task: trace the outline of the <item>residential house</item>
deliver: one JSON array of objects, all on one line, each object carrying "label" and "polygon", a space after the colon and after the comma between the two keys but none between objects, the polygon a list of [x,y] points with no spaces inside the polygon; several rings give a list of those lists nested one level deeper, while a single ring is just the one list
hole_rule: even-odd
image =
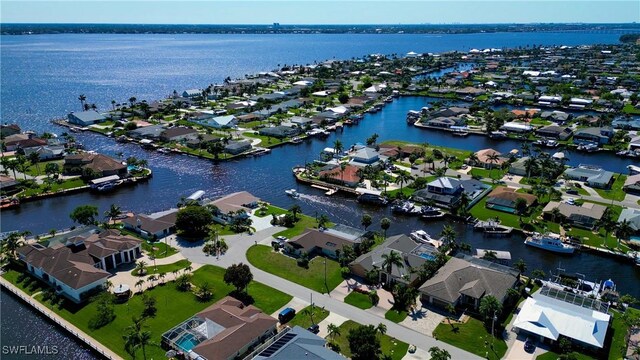
[{"label": "residential house", "polygon": [[527,170],[525,164],[529,158],[530,157],[522,157],[511,163],[508,172],[511,174],[521,176],[526,176],[527,174]]},{"label": "residential house", "polygon": [[311,127],[313,123],[312,119],[305,117],[297,116],[295,116],[291,118],[290,117],[289,121],[294,124],[301,128],[306,128],[307,126]]},{"label": "residential house", "polygon": [[569,179],[586,182],[589,186],[593,187],[606,189],[610,187],[614,180],[614,173],[600,168],[585,165],[581,165],[576,168],[570,168],[564,171],[564,175]]},{"label": "residential house", "polygon": [[546,344],[557,344],[561,337],[569,340],[579,346],[596,349],[600,349],[604,347],[611,318],[607,311],[607,307],[598,300],[584,298],[580,295],[544,287],[541,291],[535,293],[524,301],[513,323],[514,327],[518,333],[528,335]]},{"label": "residential house", "polygon": [[287,327],[272,339],[274,340],[266,343],[254,351],[246,360],[290,360],[294,359],[317,360],[344,360],[345,357],[326,347],[327,340],[297,325],[292,328]]},{"label": "residential house", "polygon": [[307,229],[300,235],[294,237],[285,243],[285,252],[294,255],[299,256],[305,253],[310,255],[321,254],[333,258],[337,258],[341,249],[345,246],[351,246],[355,249],[357,249],[364,235],[350,233],[346,233],[342,231],[333,229]]},{"label": "residential house", "polygon": [[145,214],[139,214],[128,217],[122,220],[125,229],[135,232],[148,239],[160,239],[175,232],[175,225],[178,209],[171,209],[165,211],[147,215]]},{"label": "residential house", "polygon": [[130,137],[138,139],[151,139],[155,140],[160,139],[161,135],[166,129],[163,125],[152,125],[150,126],[140,127],[136,129],[129,131],[128,133]]},{"label": "residential house", "polygon": [[584,203],[580,206],[567,204],[554,201],[550,201],[543,209],[543,215],[549,219],[554,208],[558,208],[560,214],[567,219],[567,221],[574,225],[574,226],[589,229],[593,229],[595,226],[597,221],[601,219],[606,210],[606,206],[593,203]]},{"label": "residential house", "polygon": [[100,177],[104,177],[113,175],[124,176],[128,174],[127,166],[116,160],[105,155],[88,153],[87,152],[69,155],[64,158],[64,172],[75,174],[82,173],[86,169],[91,169]]},{"label": "residential house", "polygon": [[231,128],[236,127],[238,123],[238,119],[233,115],[227,115],[225,116],[219,116],[204,120],[199,121],[200,125],[216,128]]},{"label": "residential house", "polygon": [[[476,253],[473,257],[506,266],[510,266],[512,257],[509,251],[492,250],[486,249],[476,249]],[[496,257],[487,258],[485,257],[491,252]]]},{"label": "residential house", "polygon": [[6,149],[6,151],[14,151],[23,148],[28,148],[32,147],[45,146],[47,145],[47,141],[42,139],[37,138],[30,134],[16,134],[14,135],[10,135],[4,138],[3,141],[4,146]]},{"label": "residential house", "polygon": [[571,118],[571,114],[561,111],[556,111],[545,111],[541,113],[541,118],[555,122],[559,124],[563,124],[567,122]]},{"label": "residential house", "polygon": [[429,115],[430,118],[434,118],[443,117],[447,118],[456,117],[469,114],[469,108],[463,107],[448,107],[450,108],[445,108],[437,110],[432,111]]},{"label": "residential house", "polygon": [[184,352],[190,359],[227,360],[240,359],[254,347],[273,337],[277,331],[278,320],[264,313],[253,305],[244,305],[240,300],[227,296],[180,324],[161,335],[163,344],[177,351]]},{"label": "residential house", "polygon": [[329,169],[320,171],[318,175],[321,180],[325,181],[339,184],[351,187],[355,187],[361,182],[361,178],[358,172],[360,168],[356,166],[350,165],[344,166],[344,170],[341,165],[337,165]]},{"label": "residential house", "polygon": [[7,136],[19,134],[21,131],[20,125],[16,124],[3,124],[1,125],[0,126],[0,137],[4,139]]},{"label": "residential house", "polygon": [[426,125],[435,127],[444,128],[450,128],[453,126],[457,126],[464,125],[464,120],[460,118],[454,117],[434,117],[436,118],[431,118],[425,121]]},{"label": "residential house", "polygon": [[374,149],[369,147],[364,147],[356,150],[349,155],[351,159],[351,164],[358,166],[363,166],[370,165],[380,160],[380,156],[378,152]]},{"label": "residential house", "polygon": [[516,189],[502,186],[497,186],[492,192],[487,195],[486,207],[490,209],[512,213],[517,213],[516,202],[520,199],[524,200],[527,208],[533,206],[537,201],[537,197],[533,195],[525,193],[520,193],[516,192]]},{"label": "residential house", "polygon": [[588,128],[579,129],[574,132],[573,138],[573,142],[577,144],[586,143],[595,143],[601,145],[608,144],[613,136],[613,128],[609,127],[590,127]]},{"label": "residential house", "polygon": [[[477,160],[473,165],[477,166],[481,166],[487,169],[496,168],[494,167],[500,168],[507,162],[507,158],[503,157],[501,153],[493,149],[486,149],[480,150],[475,153]],[[494,161],[489,160],[493,155],[497,155],[499,157]]]},{"label": "residential house", "polygon": [[10,176],[0,175],[0,191],[4,194],[10,194],[16,192],[18,189],[19,182]]},{"label": "residential house", "polygon": [[40,146],[24,148],[18,148],[17,152],[26,156],[28,156],[32,153],[37,153],[41,161],[44,160],[59,159],[65,156],[66,152],[66,149],[64,145],[47,145],[43,146]]},{"label": "residential house", "polygon": [[[220,137],[209,134],[203,133],[197,133],[195,134],[191,134],[186,137],[186,145],[191,148],[199,148],[202,144],[206,144],[214,142],[220,141]],[[198,136],[201,135],[201,138]]]},{"label": "residential house", "polygon": [[[417,273],[412,271],[412,269],[418,269],[426,262],[435,258],[437,250],[434,246],[430,244],[419,243],[408,236],[404,234],[390,237],[384,242],[369,252],[361,255],[348,265],[352,274],[361,278],[366,278],[367,272],[377,269],[380,271],[380,281],[383,283],[389,283],[400,282],[405,284],[414,282],[418,277]],[[391,252],[395,252],[401,255],[403,260],[403,267],[393,265],[389,274],[387,268],[383,266],[384,258],[382,256]]]},{"label": "residential house", "polygon": [[464,193],[470,200],[470,206],[492,188],[490,186],[474,179],[463,180],[447,177],[441,177],[428,183],[426,189],[419,190],[413,193],[412,198],[416,201],[424,203],[428,203],[432,202],[437,206],[444,208],[451,208],[456,207]]},{"label": "residential house", "polygon": [[196,98],[202,97],[203,90],[201,89],[190,89],[183,91],[183,93],[181,95],[182,97],[191,99]]},{"label": "residential house", "polygon": [[218,213],[214,215],[214,220],[223,224],[229,223],[234,217],[239,216],[248,217],[248,213],[259,206],[260,199],[245,191],[230,194],[222,197],[209,203],[208,205],[213,205],[218,209]]},{"label": "residential house", "polygon": [[80,126],[84,127],[105,121],[106,117],[94,110],[87,110],[89,111],[77,112],[72,112],[67,115],[69,123]]},{"label": "residential house", "polygon": [[449,305],[464,307],[469,306],[475,310],[479,307],[481,299],[486,296],[494,296],[501,304],[505,301],[509,289],[514,287],[518,282],[518,272],[511,268],[479,259],[468,257],[461,258],[453,257],[443,267],[439,269],[433,277],[425,282],[420,288],[421,298],[424,303],[445,308]]},{"label": "residential house", "polygon": [[630,239],[636,242],[640,242],[640,209],[632,208],[623,208],[620,215],[618,219],[618,223],[621,223],[626,220],[633,231],[633,233]]},{"label": "residential house", "polygon": [[627,193],[636,195],[640,195],[640,174],[635,174],[637,175],[631,175],[627,177],[623,186],[623,190]]},{"label": "residential house", "polygon": [[536,130],[536,134],[543,137],[552,138],[561,140],[565,140],[572,136],[573,130],[569,127],[565,127],[554,125],[550,125]]},{"label": "residential house", "polygon": [[224,151],[229,154],[233,155],[237,155],[249,150],[253,147],[251,141],[247,140],[241,140],[239,141],[231,141],[224,147]]},{"label": "residential house", "polygon": [[298,135],[300,132],[300,130],[296,128],[284,126],[277,126],[273,127],[266,127],[259,130],[259,135],[282,139],[288,137],[292,137]]},{"label": "residential house", "polygon": [[188,138],[192,136],[197,136],[198,133],[197,130],[185,127],[173,127],[160,132],[160,140],[165,142],[180,141]]}]

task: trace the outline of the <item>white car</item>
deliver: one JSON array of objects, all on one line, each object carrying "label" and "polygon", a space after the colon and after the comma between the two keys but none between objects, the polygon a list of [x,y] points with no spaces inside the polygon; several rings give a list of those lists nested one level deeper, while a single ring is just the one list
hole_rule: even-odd
[{"label": "white car", "polygon": [[282,242],[286,242],[288,239],[286,237],[282,236],[277,236],[276,239]]}]

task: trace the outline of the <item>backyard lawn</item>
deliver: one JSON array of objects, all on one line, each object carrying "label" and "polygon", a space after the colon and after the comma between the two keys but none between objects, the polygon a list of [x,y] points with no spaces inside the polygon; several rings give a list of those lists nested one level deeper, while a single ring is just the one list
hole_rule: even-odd
[{"label": "backyard lawn", "polygon": [[[145,240],[142,244],[142,248],[150,257],[154,257],[157,259],[164,258],[176,254],[177,250],[169,245],[163,242],[159,241],[154,243],[150,243]],[[137,234],[127,231],[126,233],[137,237]]]},{"label": "backyard lawn", "polygon": [[[225,269],[213,266],[207,265],[194,272],[192,282],[197,285],[206,282],[213,287],[213,298],[205,302],[200,301],[192,292],[179,292],[171,281],[144,292],[148,295],[156,298],[157,314],[146,321],[146,330],[150,331],[152,342],[156,345],[151,345],[146,348],[147,358],[161,359],[165,358],[165,351],[159,347],[162,334],[174,326],[187,319],[228,294],[233,288],[222,281]],[[131,325],[133,316],[138,316],[142,313],[143,305],[140,295],[134,295],[128,302],[114,305],[114,309],[116,316],[115,320],[103,327],[96,330],[89,329],[88,323],[97,311],[97,302],[90,302],[83,306],[70,305],[59,308],[45,302],[48,307],[124,358],[132,358],[125,352],[123,336],[127,327]],[[265,285],[254,281],[248,286],[248,292],[255,301],[254,305],[269,314],[286,304],[292,297]],[[142,359],[142,352],[139,348],[135,357]]]},{"label": "backyard lawn", "polygon": [[33,276],[29,276],[25,277],[22,281],[18,282],[21,272],[12,269],[8,267],[5,268],[5,272],[2,276],[11,283],[29,295],[31,295],[47,288],[47,286],[41,281]]},{"label": "backyard lawn", "polygon": [[490,169],[477,168],[475,167],[471,169],[470,174],[472,176],[490,179],[498,180],[502,178],[506,172],[506,170],[504,170],[497,168],[489,170]]},{"label": "backyard lawn", "polygon": [[[37,164],[37,167],[35,164],[31,164],[25,172],[27,175],[34,176],[45,175],[45,169],[47,164],[52,163],[58,164],[61,171],[63,166],[64,160],[51,160],[49,161],[42,161]],[[39,168],[39,173],[38,171]]]},{"label": "backyard lawn", "polygon": [[[308,228],[314,228],[317,226],[317,222],[315,218],[311,217],[302,214],[298,214],[299,219],[292,228],[288,228],[284,230],[273,235],[274,237],[279,236],[283,236],[290,239],[291,238],[301,234]],[[331,228],[332,224],[330,223],[326,225]]]},{"label": "backyard lawn", "polygon": [[610,190],[601,189],[595,188],[594,189],[599,195],[605,199],[611,200],[622,201],[626,195],[626,194],[623,190],[624,183],[627,177],[626,175],[619,174],[615,180],[612,185]]},{"label": "backyard lawn", "polygon": [[344,298],[344,302],[364,310],[371,308],[373,306],[370,299],[369,299],[368,295],[356,292],[357,291],[353,291]]},{"label": "backyard lawn", "polygon": [[[609,351],[609,359],[614,360],[623,359],[626,354],[626,335],[628,331],[628,327],[622,319],[622,313],[614,310],[615,311],[611,311],[612,317],[611,326],[610,330],[613,334],[611,344]],[[632,317],[636,318],[640,317],[640,310],[632,308],[627,308]]]},{"label": "backyard lawn", "polygon": [[442,323],[437,326],[433,333],[434,338],[470,352],[482,357],[488,354],[488,359],[501,359],[505,354],[508,346],[504,340],[494,337],[493,342],[493,351],[490,347],[491,341],[491,337],[481,321],[474,318],[470,318],[465,324],[454,324],[455,328],[446,323]]},{"label": "backyard lawn", "polygon": [[[400,360],[406,355],[409,345],[385,334],[386,335],[378,335],[380,339],[382,354],[389,355],[394,360]],[[351,357],[351,353],[349,347],[349,343],[347,339],[348,334],[351,329],[354,329],[360,325],[352,320],[348,320],[339,327],[340,331],[340,336],[336,336],[333,341],[340,347],[340,353],[346,357]]]},{"label": "backyard lawn", "polygon": [[[74,178],[66,180],[60,182],[56,182],[52,183],[50,189],[46,190],[46,192],[54,192],[76,188],[81,187],[86,185],[82,179],[78,178]],[[20,197],[25,196],[30,196],[40,194],[45,192],[45,185],[43,184],[36,187],[27,189],[19,195]]]},{"label": "backyard lawn", "polygon": [[[559,357],[561,355],[552,351],[549,351],[536,357],[536,360],[557,360]],[[587,355],[576,352],[573,352],[572,355],[574,355],[576,359],[577,360],[594,360],[596,359]]]},{"label": "backyard lawn", "polygon": [[[501,224],[507,226],[516,228],[520,228],[519,216],[517,215],[504,212],[487,208],[486,209],[486,205],[487,197],[485,197],[472,207],[470,211],[470,214],[477,218],[481,220],[495,219],[497,217],[501,219]],[[537,210],[527,216],[522,216],[523,223],[531,224],[532,220],[536,218],[540,215],[541,210]]]},{"label": "backyard lawn", "polygon": [[313,306],[313,316],[310,316],[312,307],[310,305],[296,313],[295,317],[286,324],[292,328],[297,325],[306,329],[313,324],[317,324],[324,320],[329,315],[329,311],[317,306]]},{"label": "backyard lawn", "polygon": [[307,269],[297,265],[296,259],[284,255],[278,252],[274,252],[271,247],[264,245],[253,245],[247,252],[247,257],[250,263],[260,269],[316,291],[323,293],[327,293],[331,291],[343,281],[341,275],[339,263],[330,259],[326,259],[326,286],[325,283],[325,258],[317,256],[310,261]]},{"label": "backyard lawn", "polygon": [[[144,275],[159,274],[163,273],[167,275],[171,275],[173,271],[177,270],[181,270],[191,265],[191,261],[184,259],[170,264],[158,265],[154,268],[153,262],[147,264],[145,268],[146,271]],[[131,275],[137,276],[138,274],[137,268],[131,271]]]}]

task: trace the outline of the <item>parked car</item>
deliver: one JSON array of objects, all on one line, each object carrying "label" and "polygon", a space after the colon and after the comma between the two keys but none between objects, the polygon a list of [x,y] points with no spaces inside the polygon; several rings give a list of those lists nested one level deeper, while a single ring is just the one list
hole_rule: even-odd
[{"label": "parked car", "polygon": [[575,189],[570,189],[566,190],[567,195],[568,194],[577,195],[579,194],[577,190]]},{"label": "parked car", "polygon": [[294,309],[289,307],[283,310],[279,313],[278,318],[280,323],[283,324],[289,321],[290,320],[295,316],[296,312]]},{"label": "parked car", "polygon": [[306,329],[314,334],[318,334],[320,330],[318,324],[313,324]]},{"label": "parked car", "polygon": [[524,344],[524,348],[527,353],[532,353],[534,352],[536,347],[534,343],[531,339],[527,339]]}]

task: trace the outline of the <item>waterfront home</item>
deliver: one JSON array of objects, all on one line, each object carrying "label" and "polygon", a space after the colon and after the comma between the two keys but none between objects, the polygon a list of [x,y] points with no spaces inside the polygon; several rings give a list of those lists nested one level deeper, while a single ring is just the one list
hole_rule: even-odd
[{"label": "waterfront home", "polygon": [[289,119],[289,122],[296,125],[301,128],[305,128],[308,126],[312,126],[313,122],[312,119],[305,117],[297,116],[293,116],[293,117]]},{"label": "waterfront home", "polygon": [[[480,150],[475,153],[477,160],[473,163],[471,165],[483,167],[486,169],[496,168],[500,168],[507,162],[507,158],[503,157],[501,153],[493,149],[484,149]],[[490,156],[491,157],[495,155],[499,156],[495,161],[490,160]]]},{"label": "waterfront home", "polygon": [[463,107],[450,107],[432,111],[428,114],[430,118],[444,117],[445,118],[460,117],[460,116],[469,114],[469,108]]},{"label": "waterfront home", "polygon": [[511,163],[509,168],[508,171],[510,174],[521,176],[526,176],[527,174],[527,170],[525,164],[529,158],[530,157],[522,157]]},{"label": "waterfront home", "polygon": [[[411,270],[420,268],[426,261],[432,260],[436,257],[437,249],[431,244],[418,243],[409,236],[403,234],[389,237],[386,241],[367,253],[361,255],[349,264],[350,269],[352,274],[365,280],[367,272],[377,269],[380,271],[380,281],[383,283],[391,283],[400,282],[406,284],[416,281],[418,277],[417,273]],[[387,272],[388,269],[383,265],[384,259],[382,255],[395,252],[402,256],[403,262],[403,268],[392,264],[391,272]]]},{"label": "waterfront home", "polygon": [[59,159],[66,155],[66,149],[64,145],[47,145],[43,146],[39,146],[24,148],[18,148],[17,151],[18,153],[23,155],[28,156],[32,153],[37,153],[40,160],[44,160]]},{"label": "waterfront home", "polygon": [[511,268],[483,260],[466,256],[462,258],[456,257],[450,259],[444,266],[439,269],[433,277],[425,282],[419,289],[423,303],[445,308],[449,305],[462,307],[469,306],[474,309],[478,308],[483,297],[491,295],[501,303],[505,301],[509,289],[515,287],[518,282],[518,272]]},{"label": "waterfront home", "polygon": [[227,115],[223,116],[219,116],[208,119],[198,121],[198,123],[204,126],[210,127],[218,129],[225,128],[232,128],[236,127],[238,123],[238,119],[233,115]]},{"label": "waterfront home", "polygon": [[581,206],[573,205],[562,202],[551,201],[543,208],[543,214],[547,219],[551,218],[553,209],[557,208],[562,216],[571,224],[574,226],[592,230],[596,225],[597,221],[601,219],[606,210],[606,206],[584,202]]},{"label": "waterfront home", "polygon": [[19,182],[14,179],[13,177],[2,175],[0,173],[0,191],[1,191],[3,195],[10,194],[15,192],[20,189],[18,189]]},{"label": "waterfront home", "polygon": [[195,149],[201,147],[202,144],[206,144],[216,142],[221,140],[220,136],[215,136],[210,134],[202,133],[194,133],[196,134],[191,134],[185,137],[186,142],[185,142],[188,147]]},{"label": "waterfront home", "polygon": [[358,171],[360,168],[356,166],[350,165],[344,166],[344,170],[340,165],[337,165],[332,168],[320,171],[318,175],[320,180],[324,181],[338,184],[355,188],[361,181],[361,177]]},{"label": "waterfront home", "polygon": [[186,139],[193,135],[197,136],[198,132],[194,129],[178,126],[180,127],[173,127],[165,130],[161,132],[159,137],[162,141],[166,142],[179,141]]},{"label": "waterfront home", "polygon": [[609,188],[614,180],[614,173],[603,169],[602,168],[584,165],[581,165],[576,168],[569,168],[564,171],[564,176],[569,179],[586,182],[589,186],[604,189]]},{"label": "waterfront home", "polygon": [[357,249],[362,240],[362,236],[357,236],[330,229],[314,229],[308,228],[300,235],[294,237],[285,243],[284,251],[289,254],[299,256],[305,253],[311,256],[319,254],[336,259],[344,246],[351,246],[355,249]]},{"label": "waterfront home", "polygon": [[590,127],[588,128],[579,129],[574,132],[573,138],[573,142],[577,144],[586,143],[595,143],[601,145],[608,144],[613,136],[613,128],[609,127]]},{"label": "waterfront home", "polygon": [[104,230],[94,227],[82,227],[48,239],[46,248],[42,243],[33,243],[22,247],[17,250],[19,259],[25,263],[29,272],[41,279],[54,288],[56,292],[63,295],[77,303],[84,301],[94,292],[100,290],[110,275],[106,270],[112,269],[123,263],[133,263],[141,254],[141,240],[127,235],[122,235],[117,229]]},{"label": "waterfront home", "polygon": [[556,344],[562,338],[568,339],[576,345],[596,349],[600,349],[604,347],[607,333],[611,319],[608,313],[608,306],[598,300],[585,298],[581,295],[544,287],[525,300],[513,323],[514,327],[518,333],[530,336],[546,344]]},{"label": "waterfront home", "polygon": [[84,127],[105,121],[106,117],[94,110],[87,110],[89,111],[76,112],[72,112],[67,115],[69,123],[80,126]]},{"label": "waterfront home", "polygon": [[563,124],[567,122],[571,118],[571,114],[566,113],[566,112],[554,110],[555,111],[546,111],[542,112],[540,116],[542,119],[549,120],[555,122],[559,124]]},{"label": "waterfront home", "polygon": [[572,136],[573,130],[569,127],[565,127],[554,125],[550,125],[541,128],[535,131],[538,136],[557,139],[561,140],[565,140]]},{"label": "waterfront home", "polygon": [[122,220],[125,229],[135,232],[148,239],[160,239],[175,232],[175,225],[178,209],[172,209],[147,215],[145,214],[137,214],[126,218]]},{"label": "waterfront home", "polygon": [[21,131],[20,125],[16,124],[0,124],[0,137],[4,139],[7,136],[19,134]]},{"label": "waterfront home", "polygon": [[75,174],[81,174],[86,170],[84,169],[91,170],[99,177],[104,177],[113,175],[126,176],[128,172],[127,166],[116,160],[105,155],[82,152],[84,153],[81,153],[69,155],[64,158],[64,173]]},{"label": "waterfront home", "polygon": [[444,128],[450,128],[453,126],[460,126],[465,124],[464,119],[455,117],[435,117],[437,118],[432,118],[425,121],[424,123],[429,126]]},{"label": "waterfront home", "polygon": [[250,99],[253,101],[266,100],[264,101],[278,102],[285,99],[288,96],[283,92],[274,92],[272,93],[260,94],[252,96]]},{"label": "waterfront home", "polygon": [[224,147],[224,151],[229,154],[233,155],[237,155],[249,150],[252,148],[252,142],[248,140],[241,140],[239,141],[231,141]]},{"label": "waterfront home", "polygon": [[181,95],[182,97],[191,99],[196,98],[202,97],[203,95],[203,90],[201,89],[190,89],[183,91]]},{"label": "waterfront home", "polygon": [[364,166],[373,164],[380,160],[380,154],[375,149],[368,147],[360,148],[349,154],[349,156],[351,159],[351,164],[358,166]]},{"label": "waterfront home", "polygon": [[527,133],[532,131],[533,129],[534,128],[530,125],[526,123],[522,122],[505,122],[500,128],[501,130],[509,132],[518,133]]},{"label": "waterfront home", "polygon": [[511,213],[517,213],[516,202],[520,199],[524,200],[528,208],[534,205],[537,201],[537,197],[533,195],[525,193],[520,193],[516,192],[516,189],[502,186],[497,186],[492,192],[487,195],[486,207],[495,210]]},{"label": "waterfront home", "polygon": [[623,186],[623,190],[627,193],[636,195],[640,195],[640,174],[635,174],[637,175],[631,175],[627,177]]},{"label": "waterfront home", "polygon": [[632,137],[629,143],[628,149],[631,150],[640,150],[640,136],[635,136],[633,137]]},{"label": "waterfront home", "polygon": [[622,223],[623,221],[627,221],[633,232],[631,239],[636,242],[640,242],[640,209],[630,208],[623,208],[620,215],[618,219],[618,223]]},{"label": "waterfront home", "polygon": [[464,180],[448,177],[441,177],[428,183],[426,189],[419,190],[413,193],[412,199],[419,202],[426,203],[434,202],[436,206],[444,208],[453,208],[457,206],[464,193],[469,198],[471,203],[480,198],[491,189],[491,186],[483,183],[474,179]]},{"label": "waterfront home", "polygon": [[292,328],[287,327],[276,335],[273,342],[269,341],[255,350],[246,360],[286,360],[297,359],[320,360],[345,360],[343,356],[326,347],[327,340],[297,325]]},{"label": "waterfront home", "polygon": [[7,152],[8,151],[14,151],[21,148],[25,148],[43,146],[47,146],[47,141],[33,136],[32,134],[13,134],[15,135],[10,135],[2,139],[2,142]]},{"label": "waterfront home", "polygon": [[161,134],[167,129],[162,125],[149,125],[151,126],[139,127],[128,132],[128,135],[133,138],[140,139],[151,139],[155,140],[160,139]]},{"label": "waterfront home", "polygon": [[259,134],[263,136],[273,137],[275,138],[282,139],[288,137],[292,137],[298,135],[300,132],[300,130],[296,128],[284,126],[276,126],[274,127],[267,127],[259,129]]},{"label": "waterfront home", "polygon": [[213,201],[208,204],[216,207],[218,211],[214,216],[214,221],[224,224],[231,222],[236,216],[248,217],[248,213],[259,206],[260,199],[245,191],[230,194]]},{"label": "waterfront home", "polygon": [[227,296],[166,332],[162,336],[162,343],[167,346],[177,351],[183,352],[190,359],[226,360],[237,359],[254,347],[262,343],[276,334],[278,320],[264,313],[253,305],[245,305],[239,300]]},{"label": "waterfront home", "polygon": [[[476,249],[476,253],[473,257],[506,266],[510,266],[512,257],[510,251],[505,251],[485,249]],[[493,256],[489,257],[487,256],[491,253]]]}]

